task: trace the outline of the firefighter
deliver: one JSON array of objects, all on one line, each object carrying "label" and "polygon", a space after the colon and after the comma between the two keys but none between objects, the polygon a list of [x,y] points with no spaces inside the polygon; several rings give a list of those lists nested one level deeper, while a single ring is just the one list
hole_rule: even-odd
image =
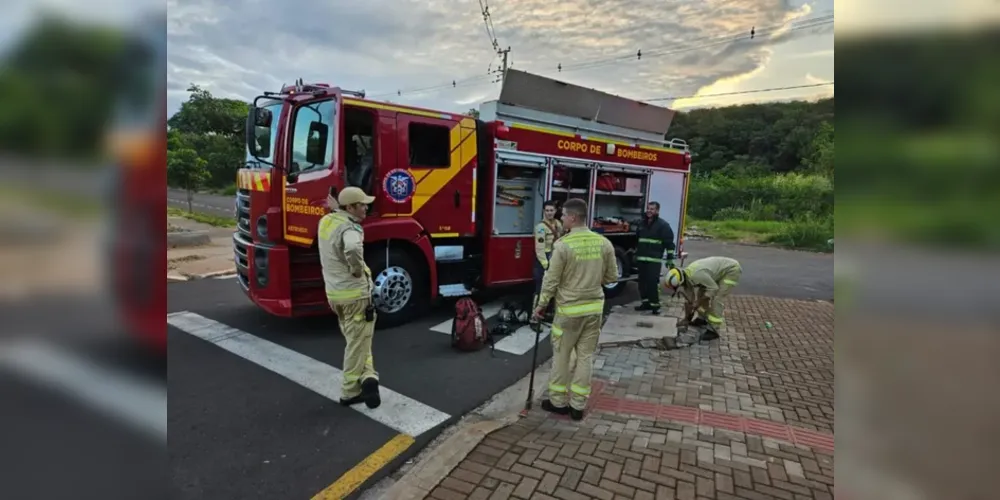
[{"label": "firefighter", "polygon": [[[562,222],[556,218],[557,208],[554,201],[550,200],[543,203],[543,220],[535,226],[535,241],[534,245],[536,258],[534,264],[535,293],[533,302],[536,306],[540,304],[537,300],[540,292],[545,271],[548,267],[554,243],[562,236],[563,230]],[[546,317],[548,317],[552,308],[545,304],[547,310]]]},{"label": "firefighter", "polygon": [[706,340],[711,340],[719,337],[719,331],[724,321],[723,315],[724,301],[741,278],[742,270],[739,262],[732,258],[716,256],[704,258],[692,262],[683,269],[671,268],[663,279],[664,288],[681,293],[685,300],[685,317],[677,323],[679,327],[691,324],[693,316],[697,311],[707,322],[706,331],[702,338]]},{"label": "firefighter", "polygon": [[535,318],[541,317],[548,301],[554,297],[556,306],[555,317],[551,329],[554,360],[548,387],[549,398],[542,401],[542,409],[557,414],[569,414],[573,420],[580,420],[590,394],[593,357],[599,338],[604,306],[604,286],[617,281],[617,265],[613,245],[603,236],[591,231],[586,227],[587,202],[577,199],[570,199],[562,206],[564,227],[569,231],[554,244],[548,268],[544,275],[539,302],[534,313]]},{"label": "firefighter", "polygon": [[371,298],[373,286],[370,270],[364,262],[363,239],[363,230],[360,224],[367,214],[367,207],[375,200],[358,187],[347,187],[341,191],[336,200],[327,200],[331,211],[320,219],[318,233],[320,258],[328,302],[338,318],[338,323],[346,341],[343,366],[343,379],[340,404],[348,406],[363,402],[370,408],[376,408],[381,404],[378,375],[374,368],[371,347],[375,323],[375,313]]},{"label": "firefighter", "polygon": [[668,268],[673,268],[674,251],[675,247],[673,230],[667,222],[659,217],[660,204],[655,201],[650,201],[647,206],[644,219],[639,223],[637,229],[638,245],[636,251],[636,257],[638,273],[638,282],[641,304],[635,307],[635,311],[650,311],[654,314],[659,314],[660,308],[659,285],[662,269],[665,261]]}]

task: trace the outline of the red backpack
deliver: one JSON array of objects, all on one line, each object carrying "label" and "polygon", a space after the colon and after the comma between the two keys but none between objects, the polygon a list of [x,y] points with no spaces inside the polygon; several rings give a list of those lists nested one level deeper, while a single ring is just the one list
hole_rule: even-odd
[{"label": "red backpack", "polygon": [[470,298],[465,297],[458,300],[455,307],[455,316],[452,329],[452,347],[462,351],[475,351],[481,349],[487,344],[493,345],[491,336],[481,310],[477,303]]}]

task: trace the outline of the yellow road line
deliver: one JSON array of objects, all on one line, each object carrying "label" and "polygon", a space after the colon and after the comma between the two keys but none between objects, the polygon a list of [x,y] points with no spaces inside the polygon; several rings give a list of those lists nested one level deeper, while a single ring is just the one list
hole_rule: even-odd
[{"label": "yellow road line", "polygon": [[405,434],[398,434],[381,447],[363,460],[332,484],[314,496],[311,500],[329,500],[346,498],[372,476],[410,447],[415,441],[413,437]]}]

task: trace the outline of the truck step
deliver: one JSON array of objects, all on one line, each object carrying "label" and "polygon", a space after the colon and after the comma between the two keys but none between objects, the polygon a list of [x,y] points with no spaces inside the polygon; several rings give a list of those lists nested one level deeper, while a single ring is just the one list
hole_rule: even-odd
[{"label": "truck step", "polygon": [[443,297],[453,297],[468,296],[473,293],[463,284],[459,283],[460,284],[439,285],[439,295]]}]

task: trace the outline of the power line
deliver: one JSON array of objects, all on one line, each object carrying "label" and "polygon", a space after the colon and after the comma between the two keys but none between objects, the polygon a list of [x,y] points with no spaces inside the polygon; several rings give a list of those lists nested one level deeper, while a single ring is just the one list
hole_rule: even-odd
[{"label": "power line", "polygon": [[[737,41],[748,38],[749,31],[720,36],[699,38],[687,43],[696,43],[696,45],[677,48],[676,45],[669,47],[663,47],[642,53],[641,49],[637,53],[596,59],[566,66],[557,65],[558,72],[563,73],[600,67],[632,60],[641,61],[642,57],[655,58],[707,48]],[[493,76],[499,71],[490,71],[486,74],[472,76],[450,82],[425,87],[372,95],[373,98],[417,94],[444,89],[476,86],[486,83],[496,83],[500,81]],[[793,32],[817,27],[834,23],[833,14],[799,20],[756,29],[756,36],[763,36],[778,32],[782,29],[792,25],[787,31]],[[802,23],[795,27],[794,22]]]},{"label": "power line", "polygon": [[658,97],[654,98],[642,99],[639,101],[646,102],[671,101],[681,99],[726,96],[759,93],[820,87],[834,85],[834,81],[820,83],[768,88],[740,91],[698,95],[676,96]]},{"label": "power line", "polygon": [[[633,60],[640,61],[644,55],[648,59],[698,50],[739,41],[748,38],[746,33],[696,39],[701,44],[677,48],[662,48],[644,53],[640,50],[633,54],[612,57],[577,63],[567,66],[557,65],[558,72],[563,73],[606,66],[612,64]],[[834,17],[830,15],[823,18],[810,19],[808,23],[788,28],[789,33],[834,23]],[[756,31],[757,36],[772,34],[787,26],[786,24],[762,28]]]}]

